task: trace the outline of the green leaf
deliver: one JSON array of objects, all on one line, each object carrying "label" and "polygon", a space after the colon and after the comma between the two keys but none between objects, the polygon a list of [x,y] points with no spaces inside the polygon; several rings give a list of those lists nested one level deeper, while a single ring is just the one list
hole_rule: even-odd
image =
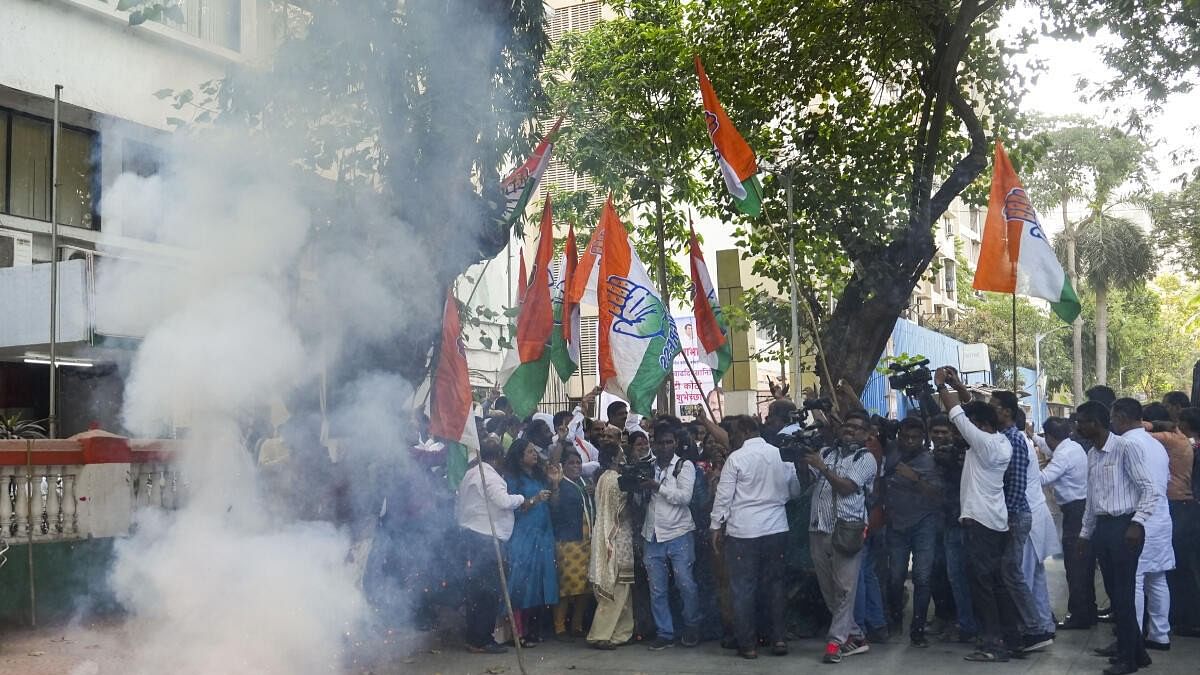
[{"label": "green leaf", "polygon": [[153,94],[157,99],[161,100],[169,97],[174,94],[174,90],[170,88],[165,88],[157,91]]},{"label": "green leaf", "polygon": [[186,120],[181,119],[176,117],[166,117],[166,123],[171,126],[176,127],[183,126],[187,124]]},{"label": "green leaf", "polygon": [[144,0],[118,0],[116,8],[119,11],[129,11],[136,6],[143,4]]}]

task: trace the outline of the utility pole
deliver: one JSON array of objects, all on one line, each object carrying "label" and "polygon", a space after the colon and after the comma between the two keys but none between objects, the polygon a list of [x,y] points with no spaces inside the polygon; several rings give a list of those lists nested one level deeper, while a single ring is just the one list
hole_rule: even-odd
[{"label": "utility pole", "polygon": [[58,272],[58,209],[60,130],[60,103],[63,86],[56,83],[54,90],[52,145],[52,174],[50,216],[51,245],[50,250],[50,319],[48,344],[49,358],[49,404],[47,422],[48,437],[52,439],[57,438],[58,425],[57,416],[57,358]]}]

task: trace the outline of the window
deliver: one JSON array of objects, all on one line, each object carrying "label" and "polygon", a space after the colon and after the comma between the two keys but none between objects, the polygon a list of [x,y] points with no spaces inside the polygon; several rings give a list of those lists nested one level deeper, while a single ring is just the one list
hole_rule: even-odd
[{"label": "window", "polygon": [[161,151],[155,146],[148,144],[126,139],[123,144],[122,161],[122,173],[130,173],[145,178],[158,174],[160,169]]},{"label": "window", "polygon": [[8,166],[7,158],[8,138],[8,131],[9,127],[7,114],[0,110],[0,210],[7,210]]},{"label": "window", "polygon": [[[45,221],[50,220],[51,202],[51,176],[53,152],[52,121],[0,109],[0,211],[16,216]],[[95,208],[99,195],[97,137],[92,131],[60,126],[59,178],[59,224],[93,229],[98,226]]]},{"label": "window", "polygon": [[93,138],[90,134],[72,129],[62,128],[60,132],[61,150],[59,160],[59,207],[58,216],[60,224],[91,229],[93,225],[93,197],[96,159],[93,155]]},{"label": "window", "polygon": [[11,143],[9,155],[10,175],[9,214],[40,220],[49,220],[50,213],[51,151],[51,125],[40,120],[13,115],[10,124]]},{"label": "window", "polygon": [[241,0],[181,0],[179,4],[185,18],[182,24],[167,20],[166,24],[200,39],[236,51],[240,51],[241,11]]}]

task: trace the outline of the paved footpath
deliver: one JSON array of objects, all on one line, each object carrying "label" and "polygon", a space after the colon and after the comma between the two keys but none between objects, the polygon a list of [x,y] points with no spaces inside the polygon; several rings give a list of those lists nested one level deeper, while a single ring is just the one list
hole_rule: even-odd
[{"label": "paved footpath", "polygon": [[[934,642],[929,649],[912,649],[905,640],[872,646],[870,653],[846,658],[840,665],[826,665],[819,662],[823,644],[815,639],[790,642],[791,654],[781,658],[763,654],[755,661],[742,660],[713,641],[692,649],[677,647],[654,653],[641,644],[610,651],[596,651],[580,643],[548,642],[526,652],[527,672],[532,675],[657,674],[851,673],[865,675],[936,675],[1099,674],[1108,663],[1090,653],[1093,648],[1104,646],[1112,639],[1109,625],[1087,631],[1060,631],[1057,642],[1044,652],[1004,664],[976,664],[963,661],[968,646]],[[83,624],[0,630],[0,675],[129,675],[129,655],[136,650],[138,630],[133,622],[111,619]],[[355,644],[343,675],[518,675],[515,652],[496,656],[467,654],[456,635],[412,634],[389,637],[385,642],[367,645]],[[1200,638],[1175,638],[1170,652],[1152,652],[1153,666],[1143,671],[1147,675],[1200,675]],[[1050,587],[1058,607],[1064,605],[1061,562],[1048,562]],[[277,675],[306,675],[298,672]]]}]

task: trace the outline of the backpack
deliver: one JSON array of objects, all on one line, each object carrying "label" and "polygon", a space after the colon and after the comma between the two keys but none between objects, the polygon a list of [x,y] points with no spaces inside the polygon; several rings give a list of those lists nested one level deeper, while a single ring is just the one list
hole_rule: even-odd
[{"label": "backpack", "polygon": [[710,522],[710,516],[709,487],[706,475],[696,462],[681,459],[676,463],[673,473],[673,477],[677,478],[681,472],[685,461],[692,463],[695,473],[693,492],[689,506],[696,528],[707,529]]}]

